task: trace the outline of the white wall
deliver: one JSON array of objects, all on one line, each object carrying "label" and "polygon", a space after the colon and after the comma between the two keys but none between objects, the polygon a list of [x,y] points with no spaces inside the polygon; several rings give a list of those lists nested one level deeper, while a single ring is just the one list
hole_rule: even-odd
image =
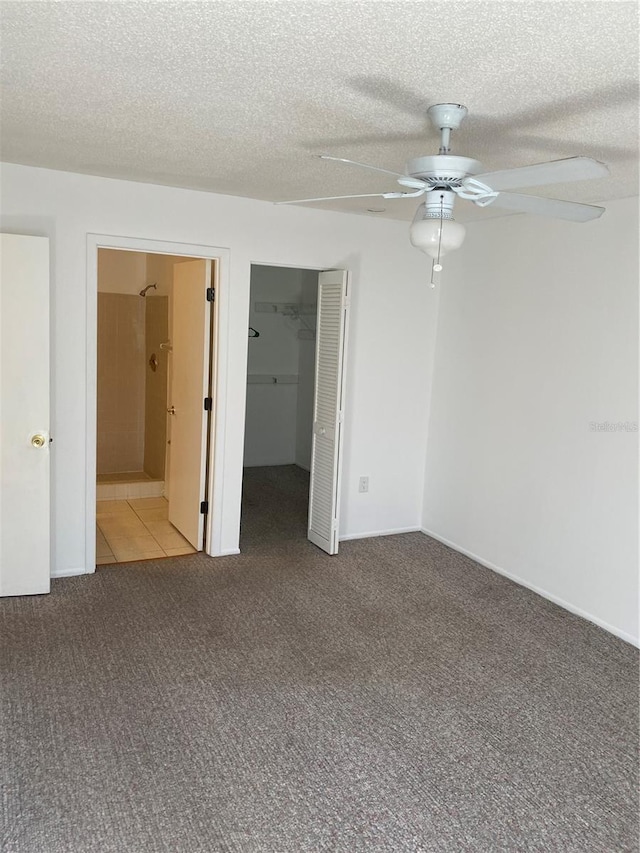
[{"label": "white wall", "polygon": [[[428,394],[437,296],[426,285],[426,258],[409,246],[406,223],[293,207],[277,207],[267,202],[6,164],[2,168],[2,231],[50,236],[52,249],[52,433],[55,437],[52,478],[53,501],[54,574],[85,570],[85,551],[86,355],[87,341],[87,232],[226,247],[230,250],[229,326],[223,330],[228,346],[219,356],[220,389],[224,394],[218,413],[225,436],[224,499],[220,508],[223,551],[237,548],[240,513],[246,380],[250,263],[313,268],[345,268],[352,271],[353,285],[348,370],[349,405],[346,414],[341,534],[350,536],[420,526]],[[358,477],[370,476],[370,493],[358,495]]]},{"label": "white wall", "polygon": [[428,440],[424,510],[424,529],[623,636],[638,642],[638,432],[591,430],[591,423],[637,423],[638,417],[638,199],[610,202],[602,219],[582,225],[518,216],[470,224],[464,248],[449,258],[442,274],[435,370]]}]

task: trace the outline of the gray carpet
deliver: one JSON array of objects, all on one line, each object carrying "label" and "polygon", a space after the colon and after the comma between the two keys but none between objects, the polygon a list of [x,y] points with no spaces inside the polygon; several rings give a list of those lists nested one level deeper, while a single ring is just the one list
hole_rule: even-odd
[{"label": "gray carpet", "polygon": [[275,505],[280,521],[291,500],[275,488],[288,474],[266,470],[246,476],[242,556],[211,560],[200,555],[100,568],[96,575],[54,581],[51,596],[2,600],[2,747],[4,853],[292,853],[388,851],[636,851],[638,840],[637,800],[638,674],[635,649],[418,533],[342,543],[339,557],[329,558],[303,539],[304,525],[284,541],[259,534]]},{"label": "gray carpet", "polygon": [[309,473],[294,465],[248,468],[244,469],[243,484],[241,530],[240,548],[243,554],[263,551],[266,547],[279,546],[283,541],[306,539],[308,513]]}]

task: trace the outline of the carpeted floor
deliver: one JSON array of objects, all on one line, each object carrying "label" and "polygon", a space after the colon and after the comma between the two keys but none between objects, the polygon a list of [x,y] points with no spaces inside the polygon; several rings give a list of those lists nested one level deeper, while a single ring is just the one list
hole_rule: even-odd
[{"label": "carpeted floor", "polygon": [[[246,477],[242,555],[212,560],[201,555],[101,568],[96,575],[55,580],[51,596],[2,600],[2,769],[5,780],[3,853],[343,853],[448,851],[637,851],[638,838],[637,793],[638,697],[637,651],[623,642],[418,533],[342,543],[339,556],[330,558],[304,540],[304,510],[291,510],[291,498],[277,491],[287,472],[253,470]],[[260,527],[277,515],[284,530],[287,506],[299,533],[283,539]]]},{"label": "carpeted floor", "polygon": [[305,540],[307,536],[309,473],[294,465],[283,466],[244,468],[240,547],[243,554],[263,551],[265,547],[271,548],[292,540]]}]

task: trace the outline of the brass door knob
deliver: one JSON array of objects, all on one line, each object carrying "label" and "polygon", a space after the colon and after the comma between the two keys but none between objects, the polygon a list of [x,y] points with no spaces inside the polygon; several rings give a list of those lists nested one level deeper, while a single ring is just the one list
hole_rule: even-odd
[{"label": "brass door knob", "polygon": [[46,443],[46,439],[44,435],[40,434],[36,434],[32,436],[31,441],[32,446],[37,447],[35,448],[40,448],[44,447]]}]

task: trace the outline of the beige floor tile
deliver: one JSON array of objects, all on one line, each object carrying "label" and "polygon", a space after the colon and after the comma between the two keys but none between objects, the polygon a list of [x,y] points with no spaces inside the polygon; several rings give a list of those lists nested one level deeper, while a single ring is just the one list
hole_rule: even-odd
[{"label": "beige floor tile", "polygon": [[99,519],[99,527],[106,540],[110,543],[112,539],[124,538],[132,536],[149,534],[141,520],[132,513],[132,517],[119,515],[109,516],[104,516]]},{"label": "beige floor tile", "polygon": [[164,550],[187,547],[191,548],[190,543],[178,533],[174,532],[175,533],[163,534],[159,534],[154,536],[159,544]]},{"label": "beige floor tile", "polygon": [[134,549],[121,551],[120,555],[117,559],[117,563],[122,563],[152,559],[163,558],[167,556],[164,551],[160,549],[153,551],[141,551]]},{"label": "beige floor tile", "polygon": [[111,515],[123,513],[131,513],[131,508],[126,500],[103,500],[96,502],[96,511],[98,516],[103,515]]},{"label": "beige floor tile", "polygon": [[100,556],[96,558],[96,565],[102,565],[113,564],[117,562],[117,561],[113,554],[105,556]]},{"label": "beige floor tile", "polygon": [[107,513],[99,513],[96,517],[97,525],[100,527],[102,523],[109,519],[114,519],[123,522],[129,521],[130,522],[139,520],[135,512],[131,509],[127,512],[124,511],[111,514]]},{"label": "beige floor tile", "polygon": [[178,530],[166,519],[160,520],[153,520],[142,522],[152,535],[156,536],[156,534],[176,534],[180,535]]},{"label": "beige floor tile", "polygon": [[170,557],[173,556],[177,556],[189,554],[196,553],[195,549],[188,544],[184,546],[179,548],[166,548],[165,551],[166,555]]},{"label": "beige floor tile", "polygon": [[168,510],[168,503],[165,497],[144,497],[142,498],[131,498],[128,502],[132,508],[136,511],[139,509],[152,509],[166,507]]},{"label": "beige floor tile", "polygon": [[96,557],[103,557],[112,556],[112,552],[110,547],[104,536],[98,528],[96,531]]},{"label": "beige floor tile", "polygon": [[187,541],[171,523],[163,519],[163,521],[149,521],[145,522],[145,526],[163,549],[172,548],[179,548],[189,545]]},{"label": "beige floor tile", "polygon": [[111,539],[109,543],[116,558],[119,561],[127,554],[134,551],[136,555],[148,552],[156,552],[162,549],[154,538],[150,534],[146,533],[145,534]]},{"label": "beige floor tile", "polygon": [[157,521],[166,520],[168,516],[168,503],[166,506],[153,508],[141,509],[135,510],[138,516],[143,522],[152,521]]}]

